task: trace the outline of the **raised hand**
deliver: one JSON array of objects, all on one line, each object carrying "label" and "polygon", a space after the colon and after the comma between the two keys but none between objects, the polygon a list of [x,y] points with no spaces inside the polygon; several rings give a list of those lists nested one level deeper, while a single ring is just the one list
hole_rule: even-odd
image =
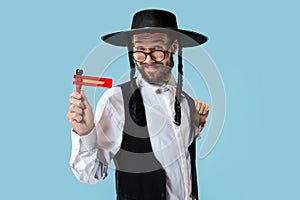
[{"label": "raised hand", "polygon": [[80,93],[76,92],[73,92],[70,96],[70,107],[68,112],[67,117],[72,126],[74,132],[81,136],[84,135],[88,134],[94,127],[94,118],[92,109],[85,95],[83,90],[82,89]]}]

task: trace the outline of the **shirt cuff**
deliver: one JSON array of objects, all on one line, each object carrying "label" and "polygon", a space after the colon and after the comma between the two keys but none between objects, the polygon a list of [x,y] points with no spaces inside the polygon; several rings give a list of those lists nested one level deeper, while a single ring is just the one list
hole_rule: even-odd
[{"label": "shirt cuff", "polygon": [[88,151],[96,148],[97,146],[97,141],[96,128],[94,127],[91,131],[91,132],[86,135],[82,136],[80,136],[72,130],[72,141],[74,150],[76,149],[80,149],[80,151]]}]

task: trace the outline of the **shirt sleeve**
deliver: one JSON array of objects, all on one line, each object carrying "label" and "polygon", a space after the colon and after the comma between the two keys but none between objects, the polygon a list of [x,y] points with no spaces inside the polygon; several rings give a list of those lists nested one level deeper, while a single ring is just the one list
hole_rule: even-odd
[{"label": "shirt sleeve", "polygon": [[123,99],[121,89],[122,88],[116,87],[108,90],[103,94],[98,103],[95,113],[95,128],[88,134],[84,136],[80,136],[72,131],[72,150],[70,160],[70,166],[76,178],[82,182],[93,184],[104,179],[107,175],[108,167],[111,161],[119,150],[122,140],[124,121],[124,114]]},{"label": "shirt sleeve", "polygon": [[200,140],[201,138],[201,133],[203,128],[200,124],[199,126],[195,126],[195,138],[196,140]]}]

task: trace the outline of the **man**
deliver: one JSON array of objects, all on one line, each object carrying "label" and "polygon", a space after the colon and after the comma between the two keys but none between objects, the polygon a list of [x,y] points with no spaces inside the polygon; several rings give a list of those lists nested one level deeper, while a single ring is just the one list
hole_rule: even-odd
[{"label": "man", "polygon": [[[79,94],[75,92],[70,95],[70,108],[67,116],[72,126],[72,152],[70,162],[71,167],[76,177],[83,182],[94,183],[106,177],[108,166],[113,159],[116,169],[116,187],[118,200],[127,200],[132,199],[143,200],[166,199],[171,200],[198,199],[195,159],[195,131],[199,134],[205,123],[209,112],[208,105],[201,101],[192,99],[182,91],[182,48],[203,44],[208,38],[198,33],[178,29],[175,15],[169,12],[161,10],[143,10],[134,15],[131,30],[109,34],[102,37],[105,42],[118,46],[127,46],[131,70],[131,81],[112,88],[105,92],[98,103],[94,118],[91,107],[83,91]],[[173,55],[178,52],[178,77],[177,84],[171,73],[174,63]],[[136,78],[135,69],[136,65],[140,73]]]}]

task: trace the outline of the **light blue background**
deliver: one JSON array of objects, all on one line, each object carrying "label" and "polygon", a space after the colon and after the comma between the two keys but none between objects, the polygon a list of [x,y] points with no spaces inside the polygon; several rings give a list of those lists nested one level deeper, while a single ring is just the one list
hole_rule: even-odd
[{"label": "light blue background", "polygon": [[[72,81],[75,66],[79,66],[91,50],[100,43],[99,37],[104,34],[119,30],[125,30],[130,27],[131,17],[135,11],[145,8],[164,8],[177,13],[179,27],[205,33],[209,37],[209,41],[204,47],[218,67],[224,82],[227,98],[227,115],[224,128],[219,141],[209,156],[202,160],[197,160],[201,200],[265,200],[300,199],[299,128],[299,63],[299,4],[296,0],[276,1],[261,1],[257,0],[247,1],[230,0],[224,1],[133,0],[115,1],[28,1],[0,1],[0,24],[1,100],[1,111],[0,180],[1,186],[0,199],[44,199],[114,199],[115,194],[113,170],[105,181],[94,185],[83,184],[77,181],[69,168],[70,142],[70,126],[66,118],[69,95],[73,90]],[[122,67],[129,67],[127,62]]]}]

